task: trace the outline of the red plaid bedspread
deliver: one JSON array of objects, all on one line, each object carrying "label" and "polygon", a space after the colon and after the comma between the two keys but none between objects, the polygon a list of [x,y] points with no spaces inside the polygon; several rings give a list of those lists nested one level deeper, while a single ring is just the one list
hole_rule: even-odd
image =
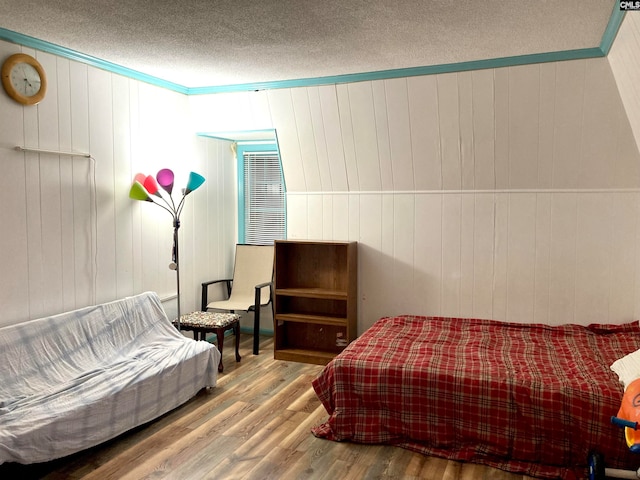
[{"label": "red plaid bedspread", "polygon": [[401,316],[381,319],[329,363],[313,382],[313,387],[330,416],[326,422],[312,429],[314,435],[332,440],[391,444],[428,454],[455,460],[486,464],[504,470],[544,478],[585,478],[588,454],[592,449],[602,453],[607,466],[635,470],[640,463],[640,457],[629,453],[625,443],[623,430],[610,424],[610,417],[618,412],[623,390],[610,366],[617,359],[640,348],[640,328],[637,322],[620,325],[556,326],[509,323],[488,320]]}]

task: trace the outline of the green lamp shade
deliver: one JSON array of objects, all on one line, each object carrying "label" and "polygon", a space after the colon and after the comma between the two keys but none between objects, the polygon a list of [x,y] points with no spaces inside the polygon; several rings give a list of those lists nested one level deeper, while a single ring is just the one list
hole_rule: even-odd
[{"label": "green lamp shade", "polygon": [[129,196],[131,199],[143,201],[152,201],[144,187],[139,181],[134,181],[129,192]]},{"label": "green lamp shade", "polygon": [[204,177],[194,172],[190,172],[187,185],[185,191],[184,195],[186,195],[200,187],[205,181]]}]

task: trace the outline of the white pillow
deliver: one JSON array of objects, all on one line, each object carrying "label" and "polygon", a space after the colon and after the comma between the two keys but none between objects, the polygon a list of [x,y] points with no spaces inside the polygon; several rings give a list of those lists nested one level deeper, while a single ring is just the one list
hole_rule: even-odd
[{"label": "white pillow", "polygon": [[640,350],[637,350],[615,361],[610,367],[618,376],[620,381],[626,389],[629,384],[640,377]]}]

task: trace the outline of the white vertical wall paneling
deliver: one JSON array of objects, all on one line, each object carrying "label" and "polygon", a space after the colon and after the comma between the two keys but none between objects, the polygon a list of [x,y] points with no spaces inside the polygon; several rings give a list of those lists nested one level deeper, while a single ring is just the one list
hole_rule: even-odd
[{"label": "white vertical wall paneling", "polygon": [[291,89],[291,95],[295,119],[301,158],[305,180],[305,184],[307,191],[321,191],[320,173],[316,151],[315,142],[315,138],[307,89],[299,88]]},{"label": "white vertical wall paneling", "polygon": [[507,319],[508,293],[508,286],[507,282],[509,269],[508,241],[509,235],[508,217],[509,213],[509,194],[498,194],[495,196],[494,217],[493,254],[492,310],[492,318],[501,319]]},{"label": "white vertical wall paneling", "polygon": [[410,128],[415,188],[419,190],[434,190],[442,188],[442,168],[440,150],[438,104],[436,78],[435,76],[408,77],[407,83],[409,102]]},{"label": "white vertical wall paneling", "polygon": [[334,195],[322,195],[322,215],[321,219],[322,227],[322,239],[329,240],[335,239],[333,220],[333,205]]},{"label": "white vertical wall paneling", "polygon": [[377,135],[375,117],[375,105],[373,101],[373,92],[371,82],[360,82],[349,85],[348,87],[355,152],[355,164],[357,168],[358,190],[363,191],[378,191],[382,188],[378,147],[376,139]]},{"label": "white vertical wall paneling", "polygon": [[343,138],[337,94],[335,86],[319,86],[318,90],[326,140],[326,145],[331,177],[331,191],[349,191],[345,161],[345,153],[343,143]]},{"label": "white vertical wall paneling", "polygon": [[[0,156],[3,172],[3,187],[0,191],[0,203],[4,206],[0,210],[0,222],[3,226],[3,235],[0,235],[0,259],[4,273],[0,278],[0,302],[3,306],[3,312],[0,316],[0,326],[7,324],[13,319],[27,319],[29,315],[29,267],[28,250],[24,247],[28,244],[27,199],[26,166],[25,155],[10,149],[16,145],[22,145],[24,141],[24,109],[4,94],[0,94]],[[20,51],[20,46],[0,41],[0,54],[3,58]]]},{"label": "white vertical wall paneling", "polygon": [[[75,294],[74,238],[73,197],[73,169],[74,157],[60,156],[60,179],[61,215],[60,222],[62,226],[61,248],[62,266],[62,281],[61,285],[63,298],[62,310],[72,310],[76,307]],[[69,60],[56,58],[55,70],[56,74],[58,117],[58,141],[55,148],[65,151],[72,151],[70,85],[70,77]],[[85,163],[90,161],[84,158]]]},{"label": "white vertical wall paneling", "polygon": [[539,66],[534,64],[515,67],[510,68],[509,83],[509,156],[510,165],[509,174],[509,188],[524,189],[538,188],[538,155],[537,151],[539,126],[539,115],[538,111],[540,84]]},{"label": "white vertical wall paneling", "polygon": [[[175,292],[175,275],[167,268],[171,251],[171,220],[166,211],[143,202],[134,202],[127,197],[133,173],[155,174],[162,167],[187,170],[202,164],[202,159],[192,160],[194,136],[188,125],[188,101],[184,96],[50,55],[0,42],[0,52],[9,54],[22,50],[35,55],[45,65],[49,80],[49,92],[38,106],[23,107],[0,95],[2,156],[8,188],[3,189],[2,223],[11,225],[10,235],[2,239],[3,263],[12,273],[0,281],[3,308],[0,324],[4,325],[116,298],[146,290],[156,290],[162,297]],[[59,155],[14,152],[11,147],[24,144],[40,148],[90,152],[97,160]],[[184,212],[186,221],[181,230],[186,244],[193,243],[195,215],[190,201]],[[221,248],[231,251],[235,237],[235,195],[220,210],[230,212],[231,228],[224,227],[225,234],[234,237]],[[196,308],[197,287],[193,285],[193,273],[185,287],[188,309]],[[233,162],[230,177],[211,176],[208,181],[213,191],[226,182],[234,188]],[[188,255],[183,258],[185,267],[192,270],[196,262]],[[215,218],[207,227],[212,233],[221,230]],[[217,257],[210,264],[219,265]]]},{"label": "white vertical wall paneling", "polygon": [[510,146],[509,132],[510,122],[509,114],[510,110],[509,102],[510,74],[510,68],[500,68],[494,70],[494,115],[495,129],[494,134],[495,138],[494,151],[495,156],[494,161],[494,178],[495,176],[494,188],[499,189],[508,189],[510,175],[509,170],[510,160],[509,156]]},{"label": "white vertical wall paneling", "polygon": [[582,144],[582,129],[584,117],[584,94],[585,60],[573,60],[575,61],[559,62],[556,66],[556,79],[555,114],[553,187],[558,188],[579,188],[578,173],[581,169],[580,162],[583,151]]},{"label": "white vertical wall paneling", "polygon": [[576,276],[577,236],[577,224],[578,212],[577,207],[578,195],[574,193],[553,194],[551,209],[552,215],[551,225],[550,274],[549,290],[550,294],[550,323],[572,323],[576,322],[575,311]]},{"label": "white vertical wall paneling", "polygon": [[535,290],[533,322],[538,323],[549,323],[550,319],[550,291],[551,267],[550,263],[551,245],[551,214],[552,198],[553,194],[539,193],[536,197],[535,240]]},{"label": "white vertical wall paneling", "polygon": [[475,219],[476,215],[475,208],[475,197],[472,195],[461,195],[461,216],[460,239],[460,288],[459,315],[466,317],[474,317],[473,293],[475,270],[475,263],[474,258],[475,254],[474,241]]},{"label": "white vertical wall paneling", "polygon": [[[96,225],[94,174],[96,167],[95,161],[75,156],[72,160],[73,180],[73,217],[75,286],[76,308],[95,303],[96,249],[97,238]],[[91,153],[89,137],[88,74],[88,66],[79,63],[69,62],[70,89],[67,93],[70,104],[72,151]]]},{"label": "white vertical wall paneling", "polygon": [[360,190],[355,146],[354,131],[353,132],[354,122],[352,117],[350,93],[348,85],[335,85],[342,144],[344,159],[344,167],[347,177],[347,187],[349,191],[356,191]]},{"label": "white vertical wall paneling", "polygon": [[287,189],[288,192],[307,191],[305,180],[304,164],[302,160],[291,92],[288,88],[268,91],[269,105],[274,123],[277,127],[280,152]]},{"label": "white vertical wall paneling", "polygon": [[493,296],[494,258],[495,194],[491,193],[474,195],[475,207],[474,211],[473,246],[473,285],[471,290],[473,302],[473,316],[480,318],[493,318],[492,300]]},{"label": "white vertical wall paneling", "polygon": [[600,319],[608,319],[610,290],[601,286],[611,284],[611,237],[613,230],[612,213],[613,197],[609,196],[604,200],[600,194],[591,193],[578,196],[577,210],[576,257],[576,291],[575,295],[576,311],[575,318],[578,323],[588,323],[584,320],[596,322]]},{"label": "white vertical wall paneling", "polygon": [[400,194],[395,196],[394,200],[393,223],[393,266],[390,284],[394,286],[394,292],[393,299],[394,311],[400,311],[407,308],[411,310],[415,301],[414,272],[415,203],[413,194]]},{"label": "white vertical wall paneling", "polygon": [[382,256],[382,196],[378,193],[368,195],[358,195],[360,217],[368,219],[360,224],[360,232],[358,250],[359,269],[358,273],[359,285],[359,320],[358,331],[362,331],[365,326],[376,320],[378,313],[384,310],[384,304],[383,291],[390,286],[380,280],[386,278],[386,273],[383,269],[384,262]]},{"label": "white vertical wall paneling", "polygon": [[[535,273],[536,231],[536,195],[527,193],[517,193],[508,195],[508,202],[507,253],[508,257],[507,282],[507,311],[506,318],[512,321],[529,322],[534,318]],[[518,299],[512,302],[511,299]]]},{"label": "white vertical wall paneling", "polygon": [[[267,92],[263,90],[256,92],[247,92],[249,99],[251,110],[251,116],[252,122],[248,129],[255,130],[273,129],[273,123],[270,115]],[[200,130],[194,127],[194,131],[200,131]],[[244,121],[243,124],[243,128],[248,128],[244,126]]]},{"label": "white vertical wall paneling", "polygon": [[308,233],[308,222],[315,220],[308,217],[308,213],[307,204],[309,196],[301,195],[291,195],[287,194],[287,237],[291,239],[302,239],[309,238]]},{"label": "white vertical wall paneling", "polygon": [[[583,146],[579,184],[583,188],[610,188],[615,186],[615,172],[619,169],[620,157],[610,154],[616,150],[618,122],[616,112],[608,107],[616,100],[614,95],[617,95],[612,75],[606,59],[599,59],[586,64],[584,106],[584,124],[581,142]],[[603,85],[613,85],[607,88]],[[608,157],[608,161],[602,160]]]},{"label": "white vertical wall paneling", "polygon": [[461,275],[462,265],[461,251],[462,247],[462,202],[461,193],[443,195],[442,202],[442,250],[441,254],[442,268],[442,294],[441,302],[442,314],[446,316],[460,316]]},{"label": "white vertical wall paneling", "polygon": [[384,81],[378,80],[371,83],[372,87],[373,103],[376,127],[376,142],[377,146],[381,186],[381,190],[386,191],[393,190],[394,185],[390,146],[389,125],[387,115],[385,84],[386,85]]},{"label": "white vertical wall paneling", "polygon": [[441,310],[442,274],[442,256],[443,246],[442,223],[442,207],[443,197],[439,195],[420,194],[415,196],[414,269],[414,286],[415,304],[414,313],[429,315],[437,315]]},{"label": "white vertical wall paneling", "polygon": [[329,228],[333,231],[332,239],[336,240],[345,241],[350,240],[349,233],[349,225],[350,219],[349,200],[350,196],[347,194],[334,194],[332,197],[332,207],[331,218],[332,224]]},{"label": "white vertical wall paneling", "polygon": [[133,275],[134,255],[132,237],[133,239],[133,220],[131,214],[131,207],[132,201],[128,196],[130,186],[134,175],[131,171],[131,109],[138,106],[131,103],[129,84],[129,80],[115,75],[112,79],[113,93],[113,120],[114,142],[113,148],[114,160],[114,186],[115,224],[115,245],[117,245],[118,253],[116,257],[116,297],[120,298],[129,294],[133,291]]},{"label": "white vertical wall paneling", "polygon": [[460,145],[460,125],[458,79],[458,73],[449,73],[438,75],[437,80],[440,129],[441,154],[442,162],[442,188],[457,190],[462,188],[462,171]]},{"label": "white vertical wall paneling", "polygon": [[473,81],[471,72],[461,72],[457,74],[458,86],[458,104],[459,126],[459,145],[461,177],[461,187],[464,189],[475,189],[475,176],[476,172],[475,163],[474,138],[473,121]]},{"label": "white vertical wall paneling", "polygon": [[537,157],[536,161],[538,169],[537,174],[537,184],[539,188],[551,188],[553,184],[554,137],[555,113],[556,63],[545,63],[539,65],[539,79],[538,134]]},{"label": "white vertical wall paneling", "polygon": [[347,235],[346,240],[351,241],[357,241],[360,237],[360,205],[358,197],[355,195],[348,195],[348,214]]},{"label": "white vertical wall paneling", "polygon": [[321,102],[318,87],[312,87],[308,89],[308,95],[311,119],[311,125],[313,133],[313,146],[315,147],[317,164],[319,173],[320,191],[332,191],[331,172],[327,149],[327,141],[323,119]]},{"label": "white vertical wall paneling", "polygon": [[[380,268],[386,274],[378,280],[380,284],[378,294],[380,295],[383,308],[379,316],[391,315],[397,312],[395,298],[398,285],[393,283],[394,278],[390,273],[394,271],[394,241],[395,231],[397,227],[394,214],[395,206],[395,195],[382,195],[382,199],[381,220],[382,218],[380,261],[381,263]],[[369,326],[376,320],[368,318],[363,320],[364,325]],[[359,292],[361,296],[367,292]]]},{"label": "white vertical wall paneling", "polygon": [[[39,156],[40,172],[40,184],[41,203],[40,207],[42,240],[42,254],[44,262],[42,266],[42,275],[43,287],[46,294],[45,302],[47,307],[59,311],[64,310],[63,290],[62,233],[66,226],[61,223],[61,190],[60,175],[61,163],[70,161],[68,157],[62,158],[58,155],[42,154]],[[38,125],[51,125],[52,129],[44,129],[38,128],[38,144],[41,148],[54,149],[58,148],[59,143],[58,108],[58,95],[52,94],[47,102],[42,102],[37,105]],[[54,93],[58,90],[56,71],[56,59],[52,54],[36,53],[38,59],[46,71],[52,72],[50,87]]]},{"label": "white vertical wall paneling", "polygon": [[394,186],[395,191],[415,189],[415,180],[411,147],[411,125],[410,123],[407,78],[385,80],[385,87],[391,158],[391,162]]},{"label": "white vertical wall paneling", "polygon": [[474,176],[475,188],[480,190],[495,189],[495,152],[494,87],[492,70],[472,71],[472,111],[473,121],[472,125],[474,164],[475,169]]},{"label": "white vertical wall paneling", "polygon": [[324,238],[323,231],[323,196],[319,193],[314,195],[309,195],[307,202],[307,210],[306,214],[309,220],[307,223],[307,237],[311,239],[320,239]]},{"label": "white vertical wall paneling", "polygon": [[611,202],[612,229],[610,235],[610,242],[606,247],[610,252],[610,280],[608,292],[608,320],[614,322],[621,318],[629,318],[629,312],[634,312],[634,299],[637,295],[637,287],[632,267],[636,264],[638,256],[638,244],[636,240],[638,229],[638,221],[640,213],[638,209],[638,201],[640,195],[636,193],[614,193]]}]

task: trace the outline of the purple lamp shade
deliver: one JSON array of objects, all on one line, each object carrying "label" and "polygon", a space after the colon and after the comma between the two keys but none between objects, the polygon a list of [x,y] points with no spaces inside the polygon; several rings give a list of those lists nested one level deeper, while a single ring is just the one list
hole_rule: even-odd
[{"label": "purple lamp shade", "polygon": [[184,195],[186,195],[200,187],[205,181],[204,177],[194,172],[190,172],[187,185],[185,190]]},{"label": "purple lamp shade", "polygon": [[129,193],[129,197],[135,200],[146,201],[152,201],[144,187],[139,181],[134,181],[132,185]]},{"label": "purple lamp shade", "polygon": [[158,192],[158,184],[157,184],[155,179],[153,176],[149,175],[144,180],[143,185],[149,194],[154,195],[159,195]]},{"label": "purple lamp shade", "polygon": [[172,170],[168,169],[162,169],[157,173],[156,178],[158,183],[164,190],[170,194],[172,193],[173,186],[174,180],[174,174]]}]

